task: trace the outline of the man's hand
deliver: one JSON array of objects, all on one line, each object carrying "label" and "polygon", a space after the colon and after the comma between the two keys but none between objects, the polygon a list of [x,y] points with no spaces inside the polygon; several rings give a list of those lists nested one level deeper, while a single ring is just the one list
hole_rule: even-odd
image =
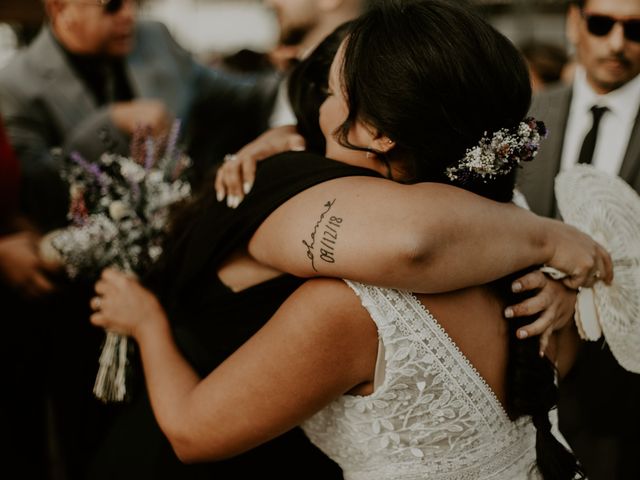
[{"label": "man's hand", "polygon": [[126,102],[122,102],[114,103],[111,107],[111,118],[116,127],[127,134],[132,135],[138,127],[148,127],[152,136],[159,137],[168,133],[173,121],[173,115],[167,111],[165,104],[162,101],[154,99],[139,99]]},{"label": "man's hand", "polygon": [[540,270],[535,270],[515,280],[512,285],[512,290],[517,293],[531,291],[536,292],[535,295],[518,304],[507,307],[504,314],[508,318],[538,315],[537,319],[530,324],[518,329],[517,336],[521,339],[540,335],[540,355],[542,356],[546,350],[553,333],[562,329],[569,323],[573,321],[577,292],[565,286],[561,280],[554,280],[548,277]]},{"label": "man's hand", "polygon": [[32,232],[21,232],[14,234],[0,237],[0,276],[5,283],[16,289],[22,294],[29,297],[37,297],[52,292],[54,287],[46,275],[59,269],[59,266],[46,264],[38,255],[37,238]]}]

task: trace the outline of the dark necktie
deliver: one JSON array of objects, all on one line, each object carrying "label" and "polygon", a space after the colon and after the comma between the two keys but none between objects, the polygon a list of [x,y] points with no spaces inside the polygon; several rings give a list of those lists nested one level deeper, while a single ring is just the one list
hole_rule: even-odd
[{"label": "dark necktie", "polygon": [[578,158],[578,163],[585,164],[591,164],[595,148],[598,132],[599,123],[603,115],[608,109],[607,107],[592,106],[591,110],[593,117],[593,123],[592,127],[585,137]]}]

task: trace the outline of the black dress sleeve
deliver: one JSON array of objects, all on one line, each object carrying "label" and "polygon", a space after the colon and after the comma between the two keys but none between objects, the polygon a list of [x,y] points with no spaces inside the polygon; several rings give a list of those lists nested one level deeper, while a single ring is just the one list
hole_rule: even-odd
[{"label": "black dress sleeve", "polygon": [[216,201],[213,186],[208,186],[211,191],[205,191],[201,200],[191,212],[191,219],[182,227],[183,231],[173,232],[172,239],[167,243],[163,257],[150,285],[162,299],[171,304],[183,295],[185,291],[197,287],[199,279],[218,267],[223,260],[240,245],[247,242],[265,219],[277,208],[298,193],[325,181],[346,176],[380,176],[376,171],[337,162],[309,152],[285,152],[258,163],[254,187],[237,209],[228,208],[225,203]]}]

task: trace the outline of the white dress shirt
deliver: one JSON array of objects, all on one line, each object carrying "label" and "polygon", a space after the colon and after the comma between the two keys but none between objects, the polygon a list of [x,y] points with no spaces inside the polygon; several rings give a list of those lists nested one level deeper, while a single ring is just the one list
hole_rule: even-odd
[{"label": "white dress shirt", "polygon": [[566,169],[573,165],[577,162],[580,150],[585,136],[592,127],[593,117],[590,110],[594,105],[607,107],[608,111],[603,116],[600,123],[592,164],[599,169],[613,175],[618,175],[620,170],[640,105],[640,75],[621,87],[605,95],[597,95],[587,82],[586,73],[583,68],[577,67],[573,88],[573,93],[565,135],[561,165],[561,169]]},{"label": "white dress shirt", "polygon": [[297,125],[297,120],[289,101],[288,92],[288,81],[289,77],[288,76],[281,80],[277,93],[272,113],[269,119],[269,128],[279,127],[285,125]]}]

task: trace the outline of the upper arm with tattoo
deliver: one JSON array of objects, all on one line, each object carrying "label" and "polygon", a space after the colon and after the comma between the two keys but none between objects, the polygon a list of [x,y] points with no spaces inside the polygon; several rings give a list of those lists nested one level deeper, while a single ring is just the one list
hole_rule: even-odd
[{"label": "upper arm with tattoo", "polygon": [[306,255],[314,272],[318,272],[321,266],[316,264],[324,262],[331,264],[335,263],[335,256],[338,240],[338,234],[343,218],[332,215],[332,210],[337,199],[335,198],[324,203],[323,208],[308,238],[301,241],[306,249]]},{"label": "upper arm with tattoo", "polygon": [[[400,219],[404,215],[397,200],[400,196],[395,183],[385,180],[362,177],[348,177],[329,181],[313,187],[295,196],[273,212],[255,233],[249,244],[249,253],[258,260],[273,267],[302,277],[319,276],[343,277],[355,280],[372,280],[372,268],[379,272],[375,278],[379,281],[392,273],[393,267],[398,267],[397,259],[405,253],[412,250],[411,243],[414,239],[410,233],[394,229],[390,230],[392,216]],[[397,192],[386,205],[370,205],[370,194],[375,190]]]},{"label": "upper arm with tattoo", "polygon": [[533,214],[515,206],[488,200],[465,190],[437,183],[406,185],[379,178],[361,177],[344,177],[321,183],[294,196],[274,211],[256,231],[249,243],[249,253],[260,262],[282,271],[303,277],[324,276],[349,279],[378,286],[404,289],[424,293],[437,293],[489,282],[536,263],[543,263],[545,253],[538,243],[540,236]]}]

